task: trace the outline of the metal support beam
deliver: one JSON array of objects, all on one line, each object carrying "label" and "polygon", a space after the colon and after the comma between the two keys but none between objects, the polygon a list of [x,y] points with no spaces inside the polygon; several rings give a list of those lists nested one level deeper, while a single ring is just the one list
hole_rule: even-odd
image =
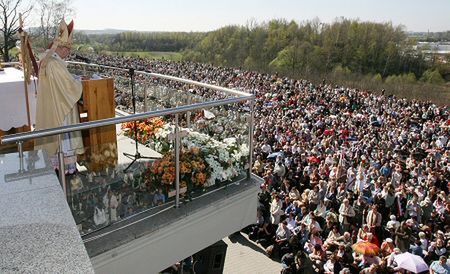
[{"label": "metal support beam", "polygon": [[147,104],[147,84],[144,88],[144,112],[147,112],[148,111],[147,107],[148,109]]},{"label": "metal support beam", "polygon": [[250,178],[252,173],[253,153],[254,145],[253,141],[254,129],[254,108],[255,102],[256,101],[252,100],[250,102],[250,108],[249,127],[249,167],[247,175],[248,178]]},{"label": "metal support beam", "polygon": [[19,173],[21,173],[25,171],[24,168],[24,158],[23,145],[23,141],[18,141],[17,143],[18,147],[19,157],[20,164],[19,169]]},{"label": "metal support beam", "polygon": [[63,191],[66,198],[67,200],[67,189],[65,173],[64,155],[62,143],[63,136],[61,133],[59,136],[58,134],[58,139],[59,149],[58,153],[59,171],[59,178],[60,182],[62,185]]},{"label": "metal support beam", "polygon": [[175,207],[177,208],[179,207],[180,199],[180,143],[179,122],[179,114],[175,114],[175,147],[174,145],[175,151],[175,169],[176,175],[175,179],[176,191],[176,196]]}]

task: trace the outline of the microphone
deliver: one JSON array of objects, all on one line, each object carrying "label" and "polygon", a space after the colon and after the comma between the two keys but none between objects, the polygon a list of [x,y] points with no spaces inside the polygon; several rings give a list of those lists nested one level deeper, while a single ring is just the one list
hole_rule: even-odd
[{"label": "microphone", "polygon": [[90,59],[86,57],[84,57],[78,54],[75,54],[75,59],[82,61],[86,63],[91,63]]}]

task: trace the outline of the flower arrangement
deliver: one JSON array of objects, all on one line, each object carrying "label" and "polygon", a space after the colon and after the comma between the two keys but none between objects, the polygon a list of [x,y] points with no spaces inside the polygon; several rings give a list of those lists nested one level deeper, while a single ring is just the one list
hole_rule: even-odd
[{"label": "flower arrangement", "polygon": [[[187,155],[193,154],[199,156],[195,158],[188,156],[188,162],[184,162],[184,158],[185,153],[182,152],[180,167],[182,175],[189,173],[196,164],[195,159],[201,159],[204,165],[200,165],[202,172],[196,173],[192,177],[192,182],[197,186],[208,187],[214,185],[217,181],[221,182],[232,179],[239,175],[246,167],[249,153],[249,147],[245,144],[239,144],[236,138],[226,138],[221,141],[215,139],[206,134],[200,133],[187,128],[183,128],[180,130],[188,134],[181,139],[181,144],[184,149],[190,152]],[[154,135],[155,147],[156,151],[164,155],[172,154],[169,136],[173,135],[174,130],[174,126],[170,124],[166,124]]]},{"label": "flower arrangement", "polygon": [[[152,139],[155,134],[163,127],[165,123],[161,118],[156,117],[154,118],[149,118],[141,121],[135,122],[137,123],[136,127],[137,131],[137,139],[139,143],[145,144]],[[125,129],[125,135],[133,139],[135,135],[135,129],[134,122],[127,122],[122,124],[122,129]]]},{"label": "flower arrangement", "polygon": [[[180,178],[182,187],[192,183],[193,186],[201,187],[206,183],[207,175],[207,165],[200,150],[196,148],[190,149],[182,149],[180,157]],[[166,190],[175,183],[175,160],[172,152],[169,152],[164,155],[162,159],[154,161],[149,167],[145,175],[147,180],[155,182],[161,182],[161,185],[166,187]]]}]

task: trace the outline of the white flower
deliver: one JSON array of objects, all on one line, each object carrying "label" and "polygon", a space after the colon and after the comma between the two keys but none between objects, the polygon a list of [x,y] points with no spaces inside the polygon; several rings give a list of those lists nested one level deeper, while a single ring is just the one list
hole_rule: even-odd
[{"label": "white flower", "polygon": [[[247,159],[249,155],[249,148],[247,144],[239,144],[237,140],[246,140],[245,136],[232,137],[223,139],[222,141],[215,139],[208,135],[186,128],[180,128],[180,130],[188,133],[186,136],[181,138],[181,145],[189,149],[199,148],[207,155],[204,159],[210,170],[210,173],[205,184],[206,187],[214,185],[216,181],[231,180],[243,171],[243,167],[247,163]],[[155,134],[155,150],[160,152],[170,144],[171,140],[167,140],[169,136],[173,136],[175,126],[170,124],[165,124],[162,129]],[[226,126],[229,121],[224,121]]]},{"label": "white flower", "polygon": [[232,137],[231,138],[227,138],[223,139],[223,142],[228,145],[230,146],[231,145],[235,145],[236,143],[236,138]]}]

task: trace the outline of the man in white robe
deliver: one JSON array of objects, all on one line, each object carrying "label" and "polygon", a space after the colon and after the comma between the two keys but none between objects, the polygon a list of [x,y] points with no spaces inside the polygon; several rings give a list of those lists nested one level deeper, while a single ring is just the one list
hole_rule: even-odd
[{"label": "man in white robe", "polygon": [[[50,49],[46,52],[44,57],[40,63],[38,90],[36,108],[36,123],[35,127],[37,130],[57,127],[72,124],[79,123],[79,115],[77,107],[77,102],[80,98],[82,94],[82,85],[80,81],[74,79],[68,70],[67,65],[63,60],[69,55],[72,42],[73,21],[67,26],[63,19],[60,25],[59,32]],[[63,150],[66,156],[71,156],[84,153],[81,132],[77,131],[69,134],[65,134],[63,144]],[[59,148],[57,136],[49,136],[51,137],[40,138],[35,141],[36,149],[45,149],[50,157],[54,156],[58,152]]]}]

